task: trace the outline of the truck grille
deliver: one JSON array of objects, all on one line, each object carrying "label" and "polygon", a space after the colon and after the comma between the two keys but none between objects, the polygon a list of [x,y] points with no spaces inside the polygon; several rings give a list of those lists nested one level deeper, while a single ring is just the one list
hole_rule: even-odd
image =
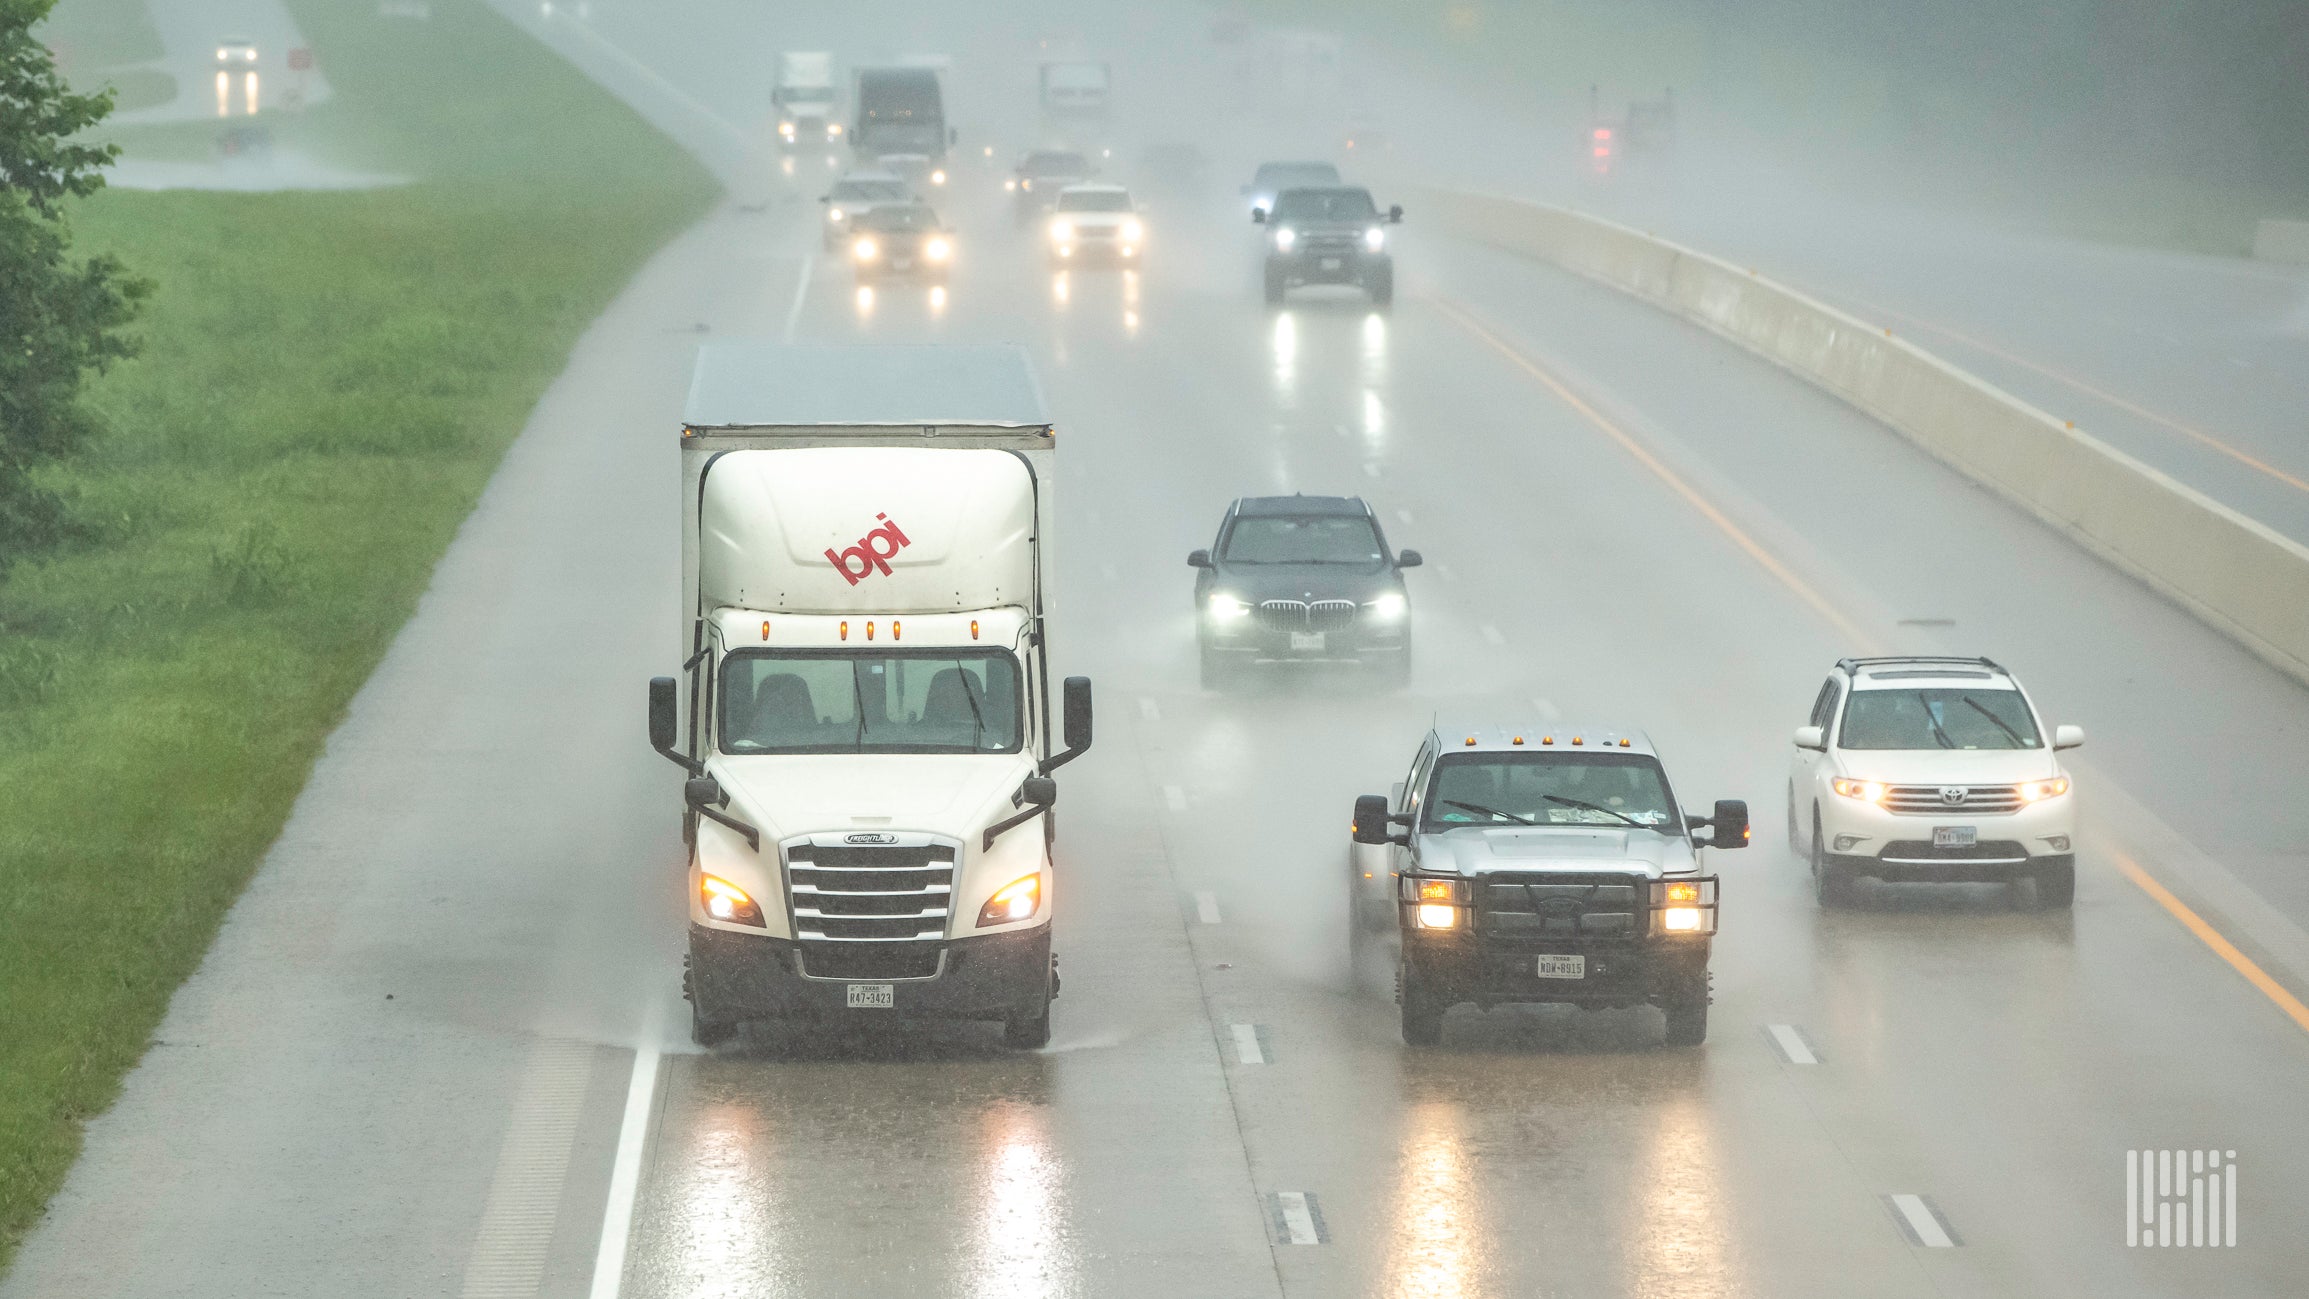
[{"label": "truck grille", "polygon": [[1310,602],[1293,600],[1268,600],[1257,607],[1257,619],[1261,629],[1279,633],[1342,630],[1352,625],[1357,608],[1356,602],[1347,600],[1322,600]]},{"label": "truck grille", "polygon": [[[1894,813],[1913,815],[1997,815],[2013,813],[2022,805],[2016,786],[2007,784],[1983,786],[1896,785],[1888,786],[1883,806]],[[1953,802],[1946,795],[1953,792],[1958,796]]]},{"label": "truck grille", "polygon": [[1477,886],[1477,929],[1487,936],[1510,938],[1574,937],[1631,938],[1642,934],[1641,920],[1646,913],[1646,877],[1622,873],[1549,873],[1498,873],[1482,876]]},{"label": "truck grille", "polygon": [[886,844],[857,844],[848,835],[822,835],[791,840],[781,845],[785,860],[789,910],[796,938],[805,942],[928,942],[944,939],[949,922],[958,844],[921,834],[873,835],[894,841]]}]

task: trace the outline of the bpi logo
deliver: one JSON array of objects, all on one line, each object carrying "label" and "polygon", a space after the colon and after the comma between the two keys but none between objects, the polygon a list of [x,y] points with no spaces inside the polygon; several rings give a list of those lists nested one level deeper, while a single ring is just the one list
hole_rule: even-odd
[{"label": "bpi logo", "polygon": [[857,544],[838,553],[830,548],[824,552],[829,561],[845,578],[849,585],[854,586],[861,580],[877,572],[887,577],[891,571],[888,561],[911,543],[895,522],[888,521],[888,515],[877,513],[884,526],[866,533]]}]

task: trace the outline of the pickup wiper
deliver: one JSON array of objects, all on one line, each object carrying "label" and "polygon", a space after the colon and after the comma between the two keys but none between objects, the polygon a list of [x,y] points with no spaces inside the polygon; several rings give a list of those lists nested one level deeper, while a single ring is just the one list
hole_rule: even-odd
[{"label": "pickup wiper", "polygon": [[1476,813],[1506,820],[1528,826],[1538,826],[1538,822],[1519,816],[1483,806],[1455,800],[1440,799],[1445,805]]},{"label": "pickup wiper", "polygon": [[1962,697],[1963,702],[1986,718],[2009,737],[2017,749],[2029,747],[2019,733],[1988,708],[1972,697],[1968,695]]},{"label": "pickup wiper", "polygon": [[1647,829],[1654,828],[1612,809],[1589,802],[1555,794],[1544,794],[1544,798],[1551,802],[1562,805],[1596,812],[1613,817],[1630,826]]}]

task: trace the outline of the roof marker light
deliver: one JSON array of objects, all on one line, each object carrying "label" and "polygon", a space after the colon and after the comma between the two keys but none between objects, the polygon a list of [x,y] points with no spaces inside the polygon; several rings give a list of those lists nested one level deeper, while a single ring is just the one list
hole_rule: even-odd
[{"label": "roof marker light", "polygon": [[901,636],[901,625],[899,621],[894,619],[892,625],[892,636],[894,641],[899,640]]},{"label": "roof marker light", "polygon": [[761,625],[761,639],[766,642],[769,638],[770,634],[770,621],[764,620]]},{"label": "roof marker light", "polygon": [[1584,744],[1584,738],[1579,736],[1574,736],[1571,740],[1571,744],[1577,746]]},{"label": "roof marker light", "polygon": [[1512,745],[1518,746],[1522,746],[1525,742],[1523,737],[1519,736],[1514,736],[1511,741]]},{"label": "roof marker light", "polygon": [[978,620],[972,619],[970,623],[970,632],[973,640],[978,640],[980,633],[980,625]]},{"label": "roof marker light", "polygon": [[848,620],[842,620],[839,624],[839,635],[841,640],[846,641],[848,636],[849,628]]},{"label": "roof marker light", "polygon": [[1555,742],[1552,735],[1544,736],[1541,741],[1542,745],[1552,746]]},{"label": "roof marker light", "polygon": [[873,621],[869,620],[866,624],[866,639],[871,642],[875,636],[875,625]]},{"label": "roof marker light", "polygon": [[1477,738],[1471,735],[1465,738],[1464,743],[1465,746],[1473,746],[1477,744]]},{"label": "roof marker light", "polygon": [[1631,747],[1631,743],[1628,738],[1622,737],[1618,742],[1619,747],[1626,748]]}]

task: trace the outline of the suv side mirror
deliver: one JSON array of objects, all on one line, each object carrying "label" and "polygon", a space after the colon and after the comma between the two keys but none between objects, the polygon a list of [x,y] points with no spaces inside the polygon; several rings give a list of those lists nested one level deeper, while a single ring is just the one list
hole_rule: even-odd
[{"label": "suv side mirror", "polygon": [[1793,742],[1796,747],[1809,750],[1824,751],[1825,747],[1824,728],[1812,725],[1797,727],[1793,734]]},{"label": "suv side mirror", "polygon": [[1267,214],[1265,209],[1254,207],[1251,211],[1251,219],[1254,224],[1265,224],[1267,220]]},{"label": "suv side mirror", "polygon": [[1076,676],[1065,678],[1062,687],[1062,731],[1065,749],[1044,762],[1040,774],[1045,775],[1080,756],[1091,747],[1093,734],[1092,687],[1089,677]]},{"label": "suv side mirror", "polygon": [[1390,206],[1388,214],[1388,220],[1390,224],[1398,224],[1402,222],[1405,212],[1400,204]]},{"label": "suv side mirror", "polygon": [[1187,562],[1190,567],[1200,569],[1214,569],[1214,565],[1210,551],[1206,549],[1197,549],[1190,552]]},{"label": "suv side mirror", "polygon": [[1356,797],[1352,823],[1352,837],[1355,844],[1382,845],[1396,842],[1391,830],[1386,796],[1371,794]]},{"label": "suv side mirror", "polygon": [[1747,804],[1742,800],[1717,800],[1714,805],[1713,814],[1706,818],[1687,818],[1697,823],[1706,824],[1712,828],[1712,835],[1708,847],[1735,849],[1749,847],[1751,829]]},{"label": "suv side mirror", "polygon": [[1057,788],[1054,780],[1045,776],[1030,776],[1022,783],[1021,790],[1023,801],[1028,805],[1044,808],[1054,805],[1057,797]]},{"label": "suv side mirror", "polygon": [[2081,747],[2085,741],[2085,733],[2083,727],[2076,725],[2060,725],[2056,727],[2053,747],[2056,751]]},{"label": "suv side mirror", "polygon": [[1405,549],[1400,552],[1397,561],[1397,567],[1403,569],[1419,567],[1423,564],[1423,558],[1419,551],[1411,549]]}]

